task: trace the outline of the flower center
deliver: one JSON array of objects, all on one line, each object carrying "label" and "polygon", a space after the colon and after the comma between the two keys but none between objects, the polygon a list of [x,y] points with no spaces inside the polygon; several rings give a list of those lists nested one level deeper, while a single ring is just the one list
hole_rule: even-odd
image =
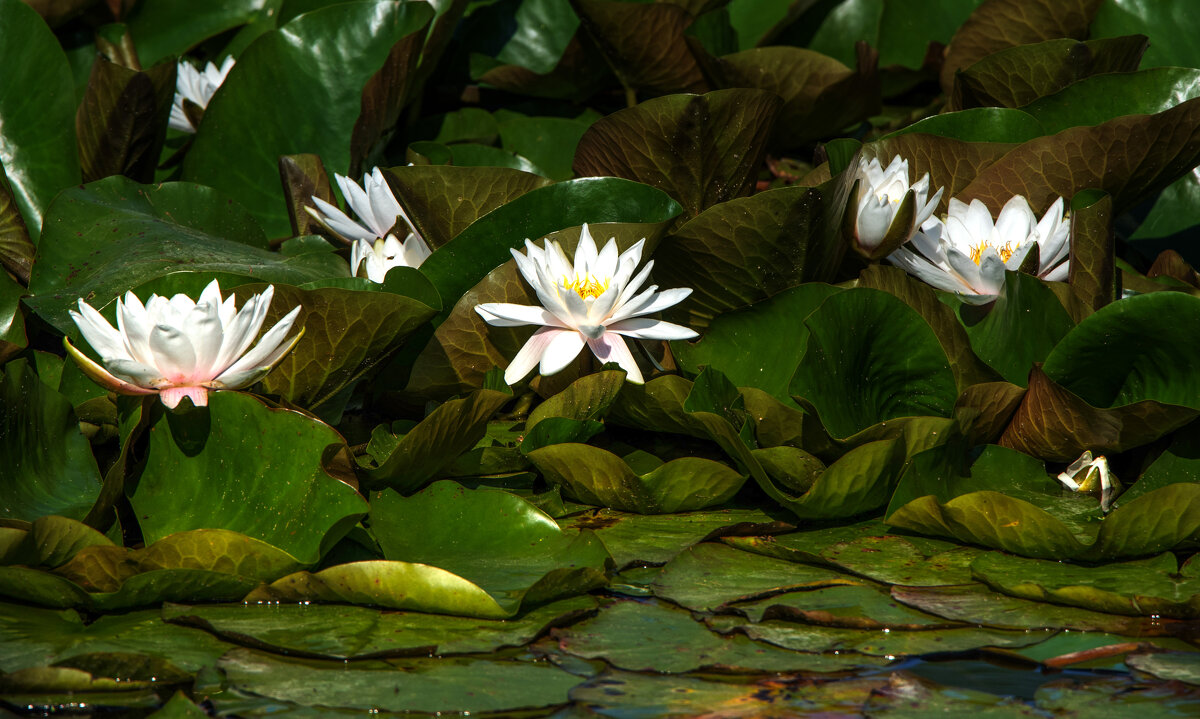
[{"label": "flower center", "polygon": [[991,245],[987,242],[981,242],[977,245],[970,246],[970,255],[973,262],[977,265],[981,264],[983,252],[989,247],[994,247],[1002,262],[1007,263],[1012,256],[1020,249],[1022,243],[1018,242],[1007,242],[1002,246],[995,246]]},{"label": "flower center", "polygon": [[590,274],[582,277],[577,276],[572,280],[568,280],[564,275],[563,282],[564,288],[573,291],[583,299],[594,299],[600,295],[608,289],[610,285],[610,278],[605,278],[602,280]]}]

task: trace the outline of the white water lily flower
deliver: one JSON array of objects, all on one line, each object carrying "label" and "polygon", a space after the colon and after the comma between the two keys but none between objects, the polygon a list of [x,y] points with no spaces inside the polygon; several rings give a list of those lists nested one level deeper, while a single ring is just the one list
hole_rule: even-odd
[{"label": "white water lily flower", "polygon": [[1110,510],[1112,503],[1123,490],[1123,486],[1111,471],[1104,456],[1094,457],[1091,451],[1087,450],[1063,472],[1056,477],[1064,486],[1073,491],[1092,493],[1099,493],[1101,500],[1101,509],[1106,512]]},{"label": "white water lily flower", "polygon": [[[907,160],[896,154],[885,169],[876,157],[869,160],[860,158],[857,178],[859,182],[852,220],[851,230],[856,250],[872,259],[877,259],[909,239],[933,213],[945,189],[939,188],[932,198],[928,197],[930,181],[928,172],[916,183],[909,184],[909,168]],[[913,212],[911,224],[903,228],[898,228],[895,242],[889,242],[890,247],[880,248],[909,192],[913,193]]]},{"label": "white water lily flower", "polygon": [[657,284],[638,292],[647,279],[654,263],[650,260],[635,277],[634,272],[642,257],[644,238],[620,255],[614,237],[599,252],[585,223],[572,263],[557,242],[547,242],[544,250],[526,240],[526,254],[511,250],[518,269],[542,302],[541,307],[501,303],[479,304],[475,309],[489,324],[502,327],[541,325],[508,365],[504,378],[507,384],[515,384],[540,364],[541,375],[551,375],[564,369],[587,345],[601,362],[615,362],[626,371],[628,381],[641,384],[644,379],[624,338],[668,340],[689,339],[698,336],[692,329],[643,316],[677,304],[691,293],[690,287],[657,291]]},{"label": "white water lily flower", "polygon": [[[397,266],[417,267],[431,254],[431,250],[417,231],[394,196],[379,167],[375,167],[370,174],[364,175],[362,187],[347,177],[335,174],[335,179],[348,204],[365,225],[351,219],[337,207],[315,196],[311,198],[318,208],[305,207],[306,211],[323,226],[352,245],[351,256],[351,272],[357,275],[362,264],[366,263],[366,275],[372,281],[382,283],[388,269]],[[402,243],[393,232],[397,227],[405,232],[406,238]]]},{"label": "white water lily flower", "polygon": [[186,396],[197,406],[207,406],[207,390],[245,388],[262,378],[296,345],[304,330],[285,340],[301,308],[296,307],[265,334],[253,349],[249,348],[262,326],[273,295],[273,286],[246,301],[238,311],[232,295],[223,301],[217,280],[213,280],[194,303],[187,295],[177,294],[170,298],[151,295],[145,306],[131,291],[117,301],[117,330],[82,298],[78,302],[79,311],[70,313],[83,336],[101,357],[102,367],[64,340],[68,352],[90,378],[108,389],[124,394],[141,395],[158,393],[163,403],[172,409]]},{"label": "white water lily flower", "polygon": [[202,108],[206,108],[216,91],[221,85],[236,62],[232,56],[226,58],[219,68],[209,61],[203,70],[199,70],[189,62],[181,60],[178,64],[176,90],[170,114],[169,126],[173,129],[194,134],[196,130],[184,110],[184,100],[189,101]]},{"label": "white water lily flower", "polygon": [[983,304],[995,299],[1003,286],[1005,270],[1018,270],[1033,247],[1039,248],[1037,277],[1050,281],[1064,281],[1068,278],[1070,221],[1064,215],[1064,199],[1058,198],[1039,222],[1023,196],[1016,195],[1007,202],[994,222],[990,212],[980,200],[973,200],[969,205],[952,197],[945,222],[931,217],[912,238],[911,243],[918,252],[900,248],[887,257],[889,261],[934,287],[959,294],[969,304]]}]

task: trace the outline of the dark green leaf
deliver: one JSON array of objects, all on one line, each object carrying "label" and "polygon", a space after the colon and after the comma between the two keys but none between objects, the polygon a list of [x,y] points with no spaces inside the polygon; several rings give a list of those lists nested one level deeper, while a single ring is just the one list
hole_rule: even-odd
[{"label": "dark green leaf", "polygon": [[683,33],[693,24],[693,16],[677,5],[668,3],[630,3],[611,0],[571,0],[572,6],[603,57],[613,69],[628,92],[643,91],[654,95],[685,92],[703,92],[709,89],[695,55],[697,48],[688,42]]}]

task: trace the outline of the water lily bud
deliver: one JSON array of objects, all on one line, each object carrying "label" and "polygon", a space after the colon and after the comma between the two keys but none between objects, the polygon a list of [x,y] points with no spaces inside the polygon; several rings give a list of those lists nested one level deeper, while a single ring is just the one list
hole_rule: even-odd
[{"label": "water lily bud", "polygon": [[922,224],[932,215],[945,188],[939,188],[932,198],[928,197],[930,179],[928,173],[918,181],[910,185],[908,161],[896,155],[885,170],[877,158],[860,159],[850,207],[847,214],[847,231],[856,252],[868,259],[875,260],[886,256],[909,240]]},{"label": "water lily bud", "polygon": [[233,56],[226,58],[219,68],[211,62],[207,63],[203,70],[199,70],[188,61],[179,61],[177,71],[176,92],[174,97],[169,120],[169,127],[181,132],[195,133],[197,129],[187,111],[185,101],[196,106],[201,110],[205,109],[217,90],[221,85],[235,64]]}]

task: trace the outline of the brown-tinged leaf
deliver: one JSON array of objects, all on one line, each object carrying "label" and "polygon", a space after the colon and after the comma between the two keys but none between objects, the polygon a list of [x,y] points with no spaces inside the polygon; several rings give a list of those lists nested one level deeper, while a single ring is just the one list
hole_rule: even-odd
[{"label": "brown-tinged leaf", "polygon": [[1168,277],[1195,288],[1200,288],[1200,275],[1177,251],[1168,249],[1161,252],[1147,272],[1146,277],[1152,279],[1158,277]]},{"label": "brown-tinged leaf", "polygon": [[137,71],[142,71],[142,67],[133,38],[127,27],[122,24],[115,23],[99,27],[95,39],[96,50],[108,60],[124,67]]},{"label": "brown-tinged leaf", "polygon": [[[309,408],[319,406],[383,361],[414,331],[436,314],[436,309],[410,297],[385,291],[371,292],[334,288],[307,290],[275,283],[275,294],[264,325],[268,328],[298,305],[302,308],[294,327],[303,327],[305,333],[296,346],[262,382],[267,393],[280,395],[290,402]],[[265,285],[245,285],[235,289],[240,301],[265,289]]]},{"label": "brown-tinged leaf", "polygon": [[390,167],[385,174],[394,193],[431,249],[436,249],[445,244],[482,216],[532,190],[552,183],[547,179],[533,174],[507,168],[439,166]]},{"label": "brown-tinged leaf", "polygon": [[1085,39],[1092,19],[1103,0],[985,0],[955,33],[947,49],[941,75],[942,88],[948,94],[952,91],[955,73],[1000,50],[1057,38]]},{"label": "brown-tinged leaf", "polygon": [[821,224],[830,199],[824,188],[787,187],[718,204],[699,214],[667,238],[656,253],[655,280],[663,287],[692,287],[692,294],[669,312],[674,319],[694,328],[704,329],[720,314],[756,304],[800,283],[830,279],[827,269],[837,266],[844,248],[837,234]]},{"label": "brown-tinged leaf", "polygon": [[1007,143],[966,142],[950,138],[916,133],[907,133],[863,145],[862,154],[864,159],[877,158],[885,167],[896,154],[907,159],[909,164],[910,180],[915,181],[929,172],[931,192],[941,187],[945,188],[936,213],[945,213],[950,198],[959,196],[968,185],[986,168],[1005,156],[1015,146]]},{"label": "brown-tinged leaf", "polygon": [[36,249],[31,240],[18,206],[11,191],[7,178],[0,167],[0,267],[14,275],[23,285],[28,283]]},{"label": "brown-tinged leaf", "polygon": [[543,98],[551,98],[582,102],[599,90],[611,76],[611,70],[606,63],[597,62],[597,51],[584,30],[580,29],[568,44],[555,68],[550,73],[540,74],[517,64],[502,65],[488,70],[476,78],[479,83],[517,94]]},{"label": "brown-tinged leaf", "polygon": [[393,46],[382,66],[367,82],[363,88],[360,113],[351,133],[349,175],[357,178],[371,163],[366,162],[386,144],[410,96],[411,84],[415,77],[426,35],[427,24],[405,36]]},{"label": "brown-tinged leaf", "polygon": [[592,125],[577,145],[574,167],[577,176],[614,176],[635,180],[661,189],[680,202],[692,217],[712,206],[750,193],[781,103],[773,93],[750,89],[721,90],[704,95],[676,95],[651,100],[607,116]]},{"label": "brown-tinged leaf", "polygon": [[912,278],[898,268],[874,263],[860,273],[857,286],[883,290],[903,300],[920,314],[933,330],[948,358],[960,393],[976,383],[989,382],[998,378],[996,373],[979,359],[972,350],[966,332],[951,308],[939,301],[930,286]]},{"label": "brown-tinged leaf", "polygon": [[76,127],[83,180],[89,182],[120,173],[144,184],[153,181],[155,169],[161,154],[176,83],[176,64],[172,61],[165,61],[143,72],[135,71],[98,56],[94,63],[86,92],[76,114]]},{"label": "brown-tinged leaf", "polygon": [[953,416],[963,430],[969,444],[976,445],[994,443],[1008,426],[1027,389],[1011,383],[1002,382],[985,382],[967,387],[957,399]]},{"label": "brown-tinged leaf", "polygon": [[1097,408],[1050,380],[1037,364],[1029,375],[1029,389],[997,444],[1046,460],[1069,462],[1075,459],[1086,449],[1099,454],[1116,453],[1148,443],[1182,426],[1200,414],[1195,410],[1151,400],[1145,400],[1110,409]]},{"label": "brown-tinged leaf", "polygon": [[1131,72],[1136,70],[1149,39],[1140,35],[1080,42],[1065,38],[1009,48],[990,55],[956,74],[953,91],[950,98],[950,108],[954,110],[991,106],[1017,108],[1054,93],[1080,80],[1093,75],[1115,72]]},{"label": "brown-tinged leaf", "polygon": [[1074,295],[1091,310],[1097,310],[1119,298],[1121,294],[1115,264],[1115,234],[1113,228],[1113,204],[1111,195],[1101,192],[1084,191],[1076,195],[1071,202],[1069,272],[1068,282]]},{"label": "brown-tinged leaf", "polygon": [[706,61],[705,69],[715,86],[725,88],[756,88],[773,92],[784,100],[772,140],[772,146],[787,149],[806,145],[816,140],[840,133],[843,129],[878,113],[880,109],[880,79],[878,73],[878,52],[863,42],[857,44],[857,69],[852,69],[830,57],[808,49],[792,47],[773,47],[757,48]]},{"label": "brown-tinged leaf", "polygon": [[1193,168],[1200,158],[1200,98],[1195,98],[1158,114],[1122,116],[1095,126],[1075,127],[1021,144],[979,173],[959,194],[961,200],[981,199],[996,213],[1014,194],[1024,195],[1035,211],[1043,211],[1058,197],[1072,197],[1083,189],[1100,189],[1112,195],[1114,215],[1122,213],[1144,198],[1160,190]]},{"label": "brown-tinged leaf", "polygon": [[630,3],[607,0],[572,0],[572,5],[586,30],[625,87],[631,91],[642,91],[657,95],[682,92],[701,93],[709,89],[692,48],[683,34],[693,21],[692,15],[678,5]]},{"label": "brown-tinged leaf", "polygon": [[77,15],[97,0],[22,0],[40,14],[50,28],[56,28]]},{"label": "brown-tinged leaf", "polygon": [[329,236],[329,232],[306,211],[305,207],[316,207],[312,200],[314,196],[332,204],[336,203],[327,174],[319,156],[315,154],[282,155],[279,159],[279,170],[292,229],[292,236],[300,236],[314,234]]}]

